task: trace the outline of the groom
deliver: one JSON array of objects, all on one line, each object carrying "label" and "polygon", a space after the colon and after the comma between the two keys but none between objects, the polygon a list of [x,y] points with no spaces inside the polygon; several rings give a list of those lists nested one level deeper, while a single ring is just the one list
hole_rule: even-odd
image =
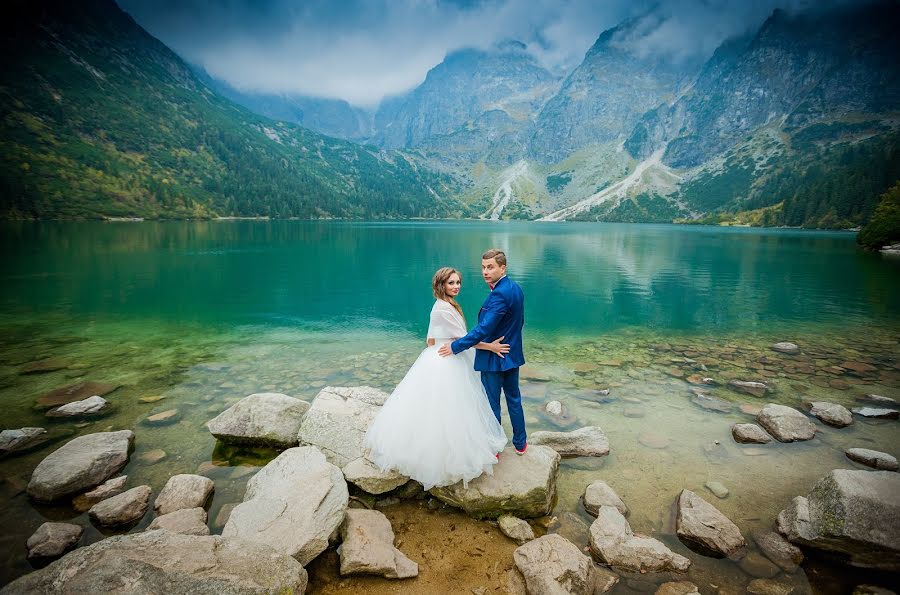
[{"label": "groom", "polygon": [[483,341],[487,343],[502,337],[511,349],[505,358],[485,350],[476,350],[474,369],[481,372],[481,378],[492,409],[499,423],[501,418],[500,398],[501,388],[505,394],[508,412],[513,430],[513,444],[518,455],[524,455],[527,448],[525,425],[519,386],[519,367],[525,364],[522,345],[522,331],[524,323],[524,296],[520,287],[506,276],[507,262],[505,252],[493,248],[482,255],[482,275],[491,290],[479,313],[477,326],[465,336],[449,344],[444,344],[439,350],[439,354],[444,357],[464,351]]}]

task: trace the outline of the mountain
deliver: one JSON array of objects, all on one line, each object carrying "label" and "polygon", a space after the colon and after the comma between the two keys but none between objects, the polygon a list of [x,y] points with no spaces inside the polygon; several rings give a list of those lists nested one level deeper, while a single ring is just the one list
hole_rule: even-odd
[{"label": "mountain", "polygon": [[429,171],[407,153],[384,151],[323,136],[296,125],[269,120],[232,103],[203,84],[180,58],[141,28],[111,0],[94,0],[74,3],[61,0],[15,0],[5,5],[2,32],[3,69],[0,73],[0,214],[5,217],[94,218],[105,216],[200,217],[220,215],[291,217],[427,217],[464,215],[468,209],[452,197],[460,191],[451,177]]}]

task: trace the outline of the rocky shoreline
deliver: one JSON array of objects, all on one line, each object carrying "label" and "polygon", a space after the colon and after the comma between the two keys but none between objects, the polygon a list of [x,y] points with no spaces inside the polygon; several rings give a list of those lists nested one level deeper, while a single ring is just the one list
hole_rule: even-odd
[{"label": "rocky shoreline", "polygon": [[[35,468],[26,491],[35,502],[70,500],[98,526],[128,530],[153,509],[154,518],[146,530],[112,537],[78,548],[85,527],[52,521],[39,526],[27,543],[28,558],[52,563],[10,583],[0,593],[92,591],[123,592],[128,589],[165,587],[168,592],[304,593],[308,585],[307,566],[328,550],[338,554],[340,576],[371,575],[414,582],[423,561],[397,541],[391,523],[379,505],[404,500],[454,506],[517,544],[505,583],[506,593],[604,593],[621,583],[623,588],[670,593],[700,592],[695,584],[682,578],[699,556],[730,558],[755,579],[747,586],[751,593],[804,593],[804,583],[793,579],[806,551],[826,552],[843,564],[900,573],[900,477],[894,457],[871,449],[848,449],[847,458],[874,470],[835,470],[821,479],[807,496],[798,495],[772,523],[773,531],[754,533],[749,541],[732,521],[702,496],[687,489],[672,495],[675,534],[689,555],[678,554],[661,540],[635,531],[628,520],[629,506],[601,476],[584,487],[582,506],[595,519],[587,528],[585,549],[546,522],[554,507],[561,459],[606,457],[611,451],[610,441],[597,425],[557,432],[536,432],[525,458],[505,451],[494,471],[471,482],[424,491],[418,483],[393,472],[380,470],[366,459],[361,439],[388,395],[378,389],[363,387],[324,387],[310,404],[277,392],[246,396],[206,424],[210,432],[225,443],[274,446],[282,451],[249,480],[243,500],[230,507],[220,536],[210,534],[206,510],[216,482],[199,474],[177,474],[154,496],[149,484],[126,488],[129,478],[117,475],[127,463],[137,438],[131,430],[99,432],[74,438],[46,457]],[[734,424],[735,442],[782,443],[813,440],[819,428],[814,419],[834,428],[847,427],[854,416],[888,416],[896,402],[871,394],[859,412],[824,402],[811,403],[808,413],[771,402],[758,410],[756,424]],[[3,432],[0,446],[11,452],[42,434],[31,428]],[[731,388],[765,396],[765,387],[739,385]],[[725,486],[707,486],[718,497],[728,496]]]}]

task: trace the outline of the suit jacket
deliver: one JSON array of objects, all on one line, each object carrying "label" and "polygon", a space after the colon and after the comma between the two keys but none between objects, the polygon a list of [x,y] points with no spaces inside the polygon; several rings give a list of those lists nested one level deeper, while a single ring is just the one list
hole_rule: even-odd
[{"label": "suit jacket", "polygon": [[452,353],[457,354],[481,342],[491,342],[502,336],[510,346],[510,351],[502,358],[492,352],[484,350],[476,350],[474,369],[478,371],[505,371],[522,366],[525,362],[522,344],[522,331],[524,324],[524,295],[520,286],[507,277],[503,277],[495,286],[486,299],[478,315],[478,325],[465,336],[451,343]]}]

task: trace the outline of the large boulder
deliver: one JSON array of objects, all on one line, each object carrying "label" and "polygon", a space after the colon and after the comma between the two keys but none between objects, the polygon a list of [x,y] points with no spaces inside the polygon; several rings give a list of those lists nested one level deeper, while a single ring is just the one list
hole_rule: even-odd
[{"label": "large boulder", "polygon": [[892,455],[882,452],[869,449],[859,448],[851,448],[844,451],[847,457],[856,462],[879,470],[894,471],[898,471],[898,460]]},{"label": "large boulder", "polygon": [[503,452],[499,463],[493,466],[493,475],[484,474],[469,482],[467,487],[461,482],[450,486],[432,488],[431,494],[450,505],[463,509],[468,514],[476,518],[495,518],[506,513],[522,518],[532,518],[545,515],[550,512],[556,492],[556,482],[560,455],[548,446],[532,445],[524,456],[516,456],[510,446]]},{"label": "large boulder", "polygon": [[544,445],[554,449],[563,457],[599,457],[608,455],[610,450],[608,440],[600,427],[596,426],[588,426],[569,432],[536,431],[529,435],[530,445]]},{"label": "large boulder", "polygon": [[841,405],[822,401],[819,401],[810,403],[810,414],[829,425],[840,428],[845,427],[853,423],[852,414],[847,408]]},{"label": "large boulder", "polygon": [[515,565],[524,578],[528,595],[553,595],[560,594],[593,595],[595,586],[594,565],[591,559],[582,553],[579,548],[561,536],[554,534],[548,534],[518,547],[513,555]]},{"label": "large boulder", "polygon": [[384,471],[368,459],[360,456],[343,467],[342,471],[347,482],[351,483],[370,494],[377,495],[391,491],[407,483],[410,479],[396,471],[390,470]]},{"label": "large boulder", "polygon": [[329,538],[343,521],[349,498],[346,482],[339,468],[329,463],[316,447],[295,447],[286,450],[260,470],[249,480],[243,502],[234,508],[222,532],[223,537],[244,539],[269,545],[278,551],[292,556],[305,565],[327,548]]},{"label": "large boulder", "polygon": [[624,516],[628,515],[629,511],[627,506],[613,489],[602,480],[596,480],[587,486],[583,495],[583,502],[585,510],[592,516],[596,517],[599,511],[602,506],[613,506]]},{"label": "large boulder", "polygon": [[383,576],[387,578],[410,578],[418,575],[418,565],[394,546],[394,534],[389,521],[383,513],[373,510],[348,509],[341,528],[342,544],[339,549],[340,561],[340,572],[342,576],[357,574],[371,574]]},{"label": "large boulder", "polygon": [[736,525],[717,509],[692,491],[683,489],[677,500],[676,532],[680,539],[689,546],[700,551],[705,554],[711,554],[718,557],[726,557],[730,556],[745,546],[745,541]]},{"label": "large boulder", "polygon": [[94,505],[88,512],[91,519],[100,525],[109,526],[125,525],[140,520],[149,508],[149,503],[152,490],[149,486],[144,485],[133,488],[122,493],[104,500]]},{"label": "large boulder", "polygon": [[650,572],[669,571],[686,572],[692,563],[689,559],[673,552],[661,542],[652,538],[634,534],[628,522],[614,506],[602,506],[598,512],[598,516],[590,528],[590,552],[601,562],[608,565],[636,572]]},{"label": "large boulder", "polygon": [[77,545],[84,531],[84,527],[75,524],[56,522],[44,522],[26,542],[27,559],[46,559],[60,556]]},{"label": "large boulder", "polygon": [[133,443],[134,433],[128,429],[123,431],[94,433],[78,437],[70,441],[43,459],[35,469],[27,488],[28,495],[39,501],[52,501],[99,485],[123,468],[128,460],[129,449]]},{"label": "large boulder", "polygon": [[837,469],[818,481],[808,496],[798,496],[778,515],[777,530],[794,544],[837,553],[845,557],[850,565],[900,572],[900,474],[887,471],[870,471]]},{"label": "large boulder", "polygon": [[310,407],[309,403],[280,393],[256,393],[242,399],[207,423],[207,428],[217,438],[225,442],[243,444],[269,446],[277,448],[287,448],[298,445],[297,436],[303,416]]},{"label": "large boulder", "polygon": [[154,509],[158,515],[166,515],[177,510],[203,507],[214,489],[214,482],[206,477],[193,474],[178,474],[169,479],[155,500]]},{"label": "large boulder", "polygon": [[263,544],[225,539],[218,536],[202,536],[182,535],[165,531],[152,531],[111,537],[74,551],[44,568],[23,576],[0,590],[3,595],[34,593],[50,594],[91,593],[129,594],[134,593],[189,593],[199,595],[261,595],[271,593],[304,593],[307,583],[307,573],[299,562]]},{"label": "large boulder", "polygon": [[175,533],[195,535],[209,535],[210,531],[207,525],[207,512],[202,507],[180,509],[170,513],[156,517],[146,529],[148,531],[162,529]]},{"label": "large boulder", "polygon": [[341,468],[364,455],[364,440],[366,432],[389,395],[380,390],[368,387],[324,387],[314,399],[310,408],[303,417],[298,434],[298,441],[301,446],[311,445],[317,447],[325,456],[329,462]]},{"label": "large boulder", "polygon": [[769,402],[757,415],[757,421],[765,430],[780,442],[790,442],[810,440],[815,437],[816,427],[803,413],[794,408]]}]

